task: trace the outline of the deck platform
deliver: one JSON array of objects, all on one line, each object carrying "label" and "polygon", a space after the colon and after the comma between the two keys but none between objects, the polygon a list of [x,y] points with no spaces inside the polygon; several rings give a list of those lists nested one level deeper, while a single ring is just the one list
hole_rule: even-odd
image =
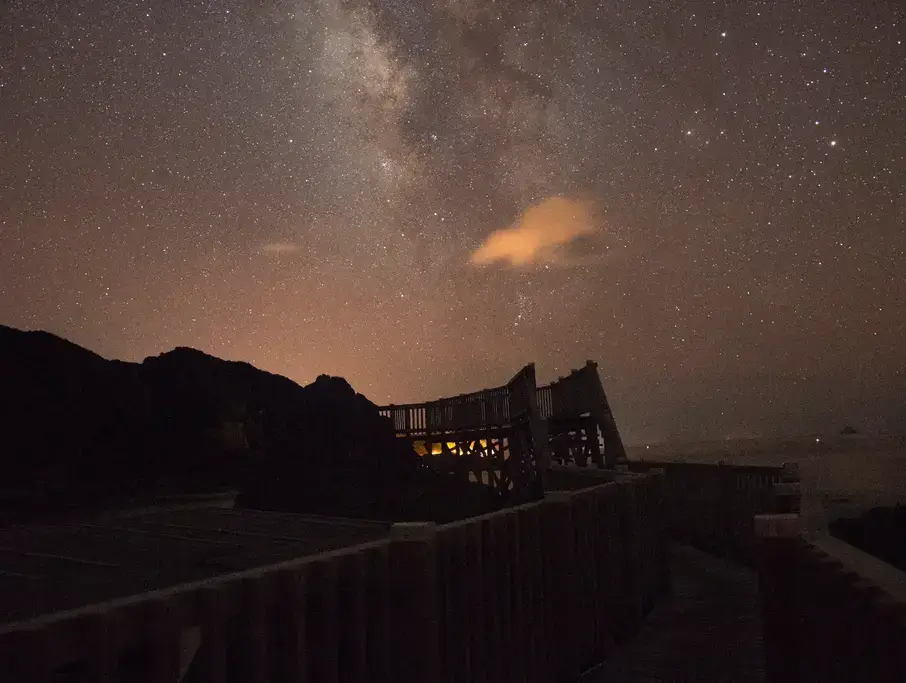
[{"label": "deck platform", "polygon": [[0,625],[66,610],[275,563],[307,555],[334,550],[386,537],[390,533],[388,524],[270,512],[213,508],[141,512],[64,525],[11,527],[0,531]]},{"label": "deck platform", "polygon": [[586,673],[579,683],[763,683],[765,679],[757,581],[755,571],[685,546],[673,546],[670,552],[673,594],[649,614],[640,632],[618,648],[604,664]]}]

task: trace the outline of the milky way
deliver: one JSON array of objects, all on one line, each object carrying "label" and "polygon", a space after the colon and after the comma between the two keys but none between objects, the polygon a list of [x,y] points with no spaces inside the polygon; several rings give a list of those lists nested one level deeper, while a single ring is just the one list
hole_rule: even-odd
[{"label": "milky way", "polygon": [[136,360],[182,344],[308,382],[321,373],[340,374],[376,402],[422,400],[502,383],[524,363],[536,361],[542,382],[597,359],[619,423],[629,441],[837,430],[848,421],[867,429],[906,430],[906,235],[906,113],[906,15],[899,2],[740,3],[439,1],[323,0],[284,2],[12,2],[0,7],[0,323],[49,330],[111,357]]}]

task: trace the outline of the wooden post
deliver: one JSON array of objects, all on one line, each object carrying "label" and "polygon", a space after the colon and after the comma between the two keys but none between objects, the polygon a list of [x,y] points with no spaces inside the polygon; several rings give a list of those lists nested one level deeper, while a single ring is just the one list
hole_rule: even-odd
[{"label": "wooden post", "polygon": [[657,540],[658,546],[657,551],[659,575],[659,596],[664,596],[669,594],[671,590],[671,579],[668,552],[669,532],[668,527],[669,493],[667,475],[664,468],[650,470],[656,477],[657,484],[656,489],[656,508]]},{"label": "wooden post", "polygon": [[485,606],[483,628],[486,638],[488,672],[487,677],[491,682],[503,681],[508,661],[501,635],[501,615],[499,611],[498,579],[499,575],[498,566],[501,550],[500,515],[495,515],[481,520],[482,572],[482,581]]},{"label": "wooden post", "polygon": [[339,669],[338,654],[338,597],[337,593],[338,573],[338,563],[335,557],[328,557],[324,559],[315,560],[309,567],[309,589],[306,616],[306,628],[308,671],[308,680],[319,683],[338,683]]},{"label": "wooden post", "polygon": [[510,536],[516,532],[510,516],[504,511],[494,513],[491,519],[496,556],[495,587],[494,602],[500,625],[499,643],[501,652],[505,654],[502,672],[499,679],[502,683],[506,683],[511,680],[513,669],[513,660],[512,653],[514,645],[513,629],[512,592],[512,558],[510,552]]},{"label": "wooden post", "polygon": [[595,590],[591,606],[594,614],[596,639],[595,644],[596,657],[602,659],[607,656],[612,646],[611,640],[612,634],[608,601],[608,597],[611,586],[610,578],[607,571],[607,555],[609,551],[606,534],[608,522],[608,518],[603,510],[604,496],[607,489],[606,485],[596,487],[590,493],[590,499],[591,513],[594,524],[592,531],[592,558],[595,574]]},{"label": "wooden post", "polygon": [[874,640],[877,646],[875,654],[877,661],[877,668],[880,673],[874,680],[878,683],[899,683],[902,672],[906,670],[906,611],[906,606],[903,602],[894,600],[885,596],[874,601],[873,607],[874,617],[872,625]]},{"label": "wooden post", "polygon": [[522,641],[521,650],[524,663],[525,679],[528,683],[535,683],[538,675],[538,657],[537,646],[534,640],[534,632],[538,625],[539,619],[536,599],[538,587],[534,582],[532,567],[532,559],[533,549],[537,542],[537,536],[533,534],[528,506],[520,506],[516,512],[519,539],[517,552],[520,581],[520,594],[518,607],[521,611],[520,621],[522,625],[520,633]]},{"label": "wooden post", "polygon": [[202,642],[197,656],[197,668],[200,680],[206,683],[226,683],[227,679],[226,652],[225,640],[227,597],[225,590],[220,586],[215,585],[201,588],[198,593]]},{"label": "wooden post", "polygon": [[585,421],[581,420],[578,425],[573,425],[576,429],[569,437],[572,450],[572,461],[579,467],[584,468],[588,466],[589,454],[589,450],[586,444],[582,440],[580,430],[584,430],[583,425]]},{"label": "wooden post", "polygon": [[837,561],[814,548],[806,546],[799,559],[799,575],[801,580],[797,581],[799,611],[801,615],[800,670],[808,672],[813,681],[835,680],[840,671],[839,659],[845,648],[845,636],[838,597],[835,593],[835,576],[840,568]]},{"label": "wooden post", "polygon": [[736,550],[735,545],[739,542],[741,535],[737,531],[736,498],[735,473],[732,466],[727,466],[721,461],[718,466],[719,507],[715,511],[715,529],[719,532],[718,547],[724,555],[730,555]]},{"label": "wooden post", "polygon": [[[116,670],[118,655],[115,645],[115,637],[113,615],[105,612],[100,612],[84,617],[78,624],[80,639],[84,648],[85,662],[87,666],[87,679],[93,682],[112,681]],[[152,632],[152,642],[156,641],[159,634]],[[155,683],[158,679],[151,678]]]},{"label": "wooden post", "polygon": [[573,523],[572,494],[565,492],[552,492],[546,496],[542,504],[544,514],[548,520],[545,547],[551,555],[552,621],[548,645],[554,654],[555,674],[553,680],[577,680],[581,672],[577,635],[575,631],[577,624],[573,616],[576,611],[579,596],[576,584],[576,560]]},{"label": "wooden post", "polygon": [[239,600],[240,608],[238,643],[242,652],[237,661],[241,671],[240,678],[251,683],[264,683],[270,679],[268,652],[269,636],[267,607],[268,599],[266,584],[268,580],[265,575],[241,580],[239,588],[240,592]]},{"label": "wooden post", "polygon": [[394,682],[439,683],[441,677],[439,651],[439,618],[437,584],[437,529],[434,523],[427,522],[395,523],[391,530],[391,561],[393,662]]},{"label": "wooden post", "polygon": [[466,572],[466,534],[462,523],[444,529],[437,537],[438,570],[442,581],[442,596],[444,600],[440,617],[446,627],[438,630],[443,636],[440,652],[440,659],[446,675],[451,680],[465,680],[469,678],[468,663],[468,634],[469,628],[468,599],[469,589]]},{"label": "wooden post", "polygon": [[856,576],[848,585],[845,615],[850,625],[851,645],[850,653],[852,665],[850,669],[852,678],[859,678],[861,673],[867,680],[878,681],[883,678],[884,669],[880,667],[881,644],[872,631],[872,627],[877,618],[874,612],[876,603],[885,596],[884,591],[869,580]]},{"label": "wooden post", "polygon": [[390,595],[389,548],[386,544],[367,551],[367,599],[368,637],[368,670],[370,683],[391,683],[390,659]]},{"label": "wooden post", "polygon": [[276,580],[278,601],[276,653],[275,662],[281,681],[288,683],[305,683],[307,662],[306,657],[306,605],[308,588],[306,572],[307,568],[303,565],[279,573]]},{"label": "wooden post", "polygon": [[517,683],[523,683],[527,680],[528,672],[527,652],[528,642],[526,636],[528,626],[526,622],[526,606],[524,602],[523,582],[525,578],[525,568],[521,562],[520,552],[522,541],[521,537],[522,531],[518,512],[512,508],[503,511],[507,521],[507,553],[509,560],[510,599],[508,609],[510,617],[510,676],[508,680]]},{"label": "wooden post", "polygon": [[639,525],[636,490],[636,485],[633,479],[617,481],[618,489],[618,503],[620,509],[623,562],[623,584],[625,595],[623,622],[621,632],[617,637],[624,639],[635,634],[641,625],[642,618],[640,550]]},{"label": "wooden post", "polygon": [[575,604],[576,611],[574,617],[578,623],[578,636],[580,652],[579,663],[583,668],[593,663],[597,648],[598,635],[597,631],[598,623],[594,612],[595,596],[597,587],[596,564],[594,560],[594,547],[592,536],[595,522],[593,505],[589,490],[583,490],[575,493],[572,500],[575,538],[575,557],[577,577],[576,584],[580,598]]},{"label": "wooden post", "polygon": [[603,454],[600,447],[598,425],[593,417],[588,417],[583,419],[587,447],[587,451],[592,461],[597,468],[601,469],[605,467]]},{"label": "wooden post", "polygon": [[465,577],[469,588],[468,595],[468,620],[467,635],[469,643],[469,655],[471,676],[470,680],[476,683],[485,683],[487,674],[487,643],[484,622],[485,596],[483,589],[483,552],[480,522],[471,522],[465,525]]},{"label": "wooden post", "polygon": [[350,552],[339,557],[338,598],[339,615],[338,646],[339,678],[342,683],[367,683],[369,679],[367,669],[367,643],[368,631],[366,621],[365,555],[361,552]]},{"label": "wooden post", "polygon": [[533,667],[535,680],[546,681],[550,680],[549,644],[545,638],[547,614],[546,604],[549,597],[544,580],[543,554],[548,550],[542,545],[543,541],[541,519],[542,507],[536,503],[526,508],[525,516],[528,557],[533,605],[531,628],[532,645],[531,646],[534,657]]},{"label": "wooden post", "polygon": [[170,683],[179,678],[180,658],[180,633],[171,599],[162,598],[149,602],[146,609],[148,642],[149,648],[147,664],[149,668],[147,680],[150,683]]},{"label": "wooden post", "polygon": [[53,625],[23,629],[6,633],[0,641],[0,681],[20,681],[24,683],[50,683],[54,678],[55,663],[52,657],[55,650]]},{"label": "wooden post", "polygon": [[755,516],[755,533],[758,540],[759,568],[759,586],[761,598],[767,683],[790,683],[803,680],[800,668],[802,623],[797,592],[797,573],[795,544],[799,542],[800,525],[798,516],[790,514],[776,514]]}]

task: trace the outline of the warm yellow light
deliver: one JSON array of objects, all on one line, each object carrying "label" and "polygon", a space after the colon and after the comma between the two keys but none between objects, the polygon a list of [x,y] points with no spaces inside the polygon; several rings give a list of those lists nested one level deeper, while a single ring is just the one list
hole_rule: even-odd
[{"label": "warm yellow light", "polygon": [[[476,450],[476,443],[478,444],[479,454],[480,457],[488,457],[490,454],[488,450],[488,443],[486,439],[470,442],[467,449],[473,452]],[[413,442],[413,448],[418,455],[423,457],[429,454],[425,440],[418,440]],[[457,442],[446,442],[447,452],[456,454],[460,454],[462,450],[460,446]],[[444,451],[443,447],[444,443],[431,443],[431,455],[435,456],[442,455]]]}]

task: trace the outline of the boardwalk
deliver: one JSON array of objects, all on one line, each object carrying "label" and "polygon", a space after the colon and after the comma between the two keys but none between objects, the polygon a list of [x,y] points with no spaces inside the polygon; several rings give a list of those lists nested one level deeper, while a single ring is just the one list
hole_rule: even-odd
[{"label": "boardwalk", "polygon": [[765,681],[756,576],[755,572],[685,546],[677,546],[670,551],[674,594],[651,612],[638,635],[618,648],[607,662],[584,676],[581,683],[744,683]]}]

